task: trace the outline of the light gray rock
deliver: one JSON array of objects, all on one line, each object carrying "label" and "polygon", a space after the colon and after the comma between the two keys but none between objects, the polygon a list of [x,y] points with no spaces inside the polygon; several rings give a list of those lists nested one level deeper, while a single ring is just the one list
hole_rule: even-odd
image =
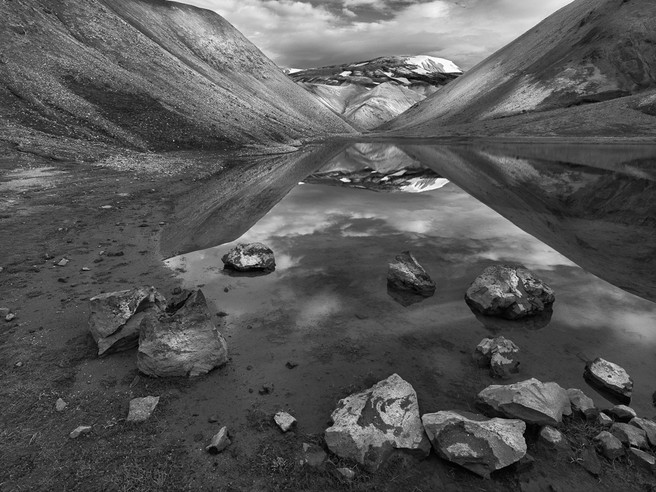
[{"label": "light gray rock", "polygon": [[160,397],[148,396],[141,398],[136,398],[131,400],[129,406],[129,412],[126,421],[129,422],[144,422],[149,418],[159,402]]},{"label": "light gray rock", "polygon": [[645,431],[637,427],[624,423],[614,423],[610,428],[609,432],[619,439],[625,446],[633,447],[643,449],[648,449],[649,445],[647,440],[647,436]]},{"label": "light gray rock", "polygon": [[228,447],[231,443],[227,427],[223,426],[218,433],[214,435],[210,443],[206,448],[206,451],[211,454],[219,454]]},{"label": "light gray rock", "polygon": [[511,378],[513,374],[517,374],[519,371],[519,362],[504,355],[498,352],[497,352],[492,355],[490,363],[490,374],[493,378],[502,379],[507,379]]},{"label": "light gray rock", "polygon": [[629,404],[631,399],[633,386],[633,380],[623,368],[616,364],[601,358],[598,358],[593,361],[586,364],[584,373],[584,377],[588,382],[594,386],[610,393],[618,399],[621,403]]},{"label": "light gray rock", "polygon": [[192,293],[181,308],[173,314],[149,315],[142,320],[137,359],[137,366],[142,373],[153,377],[198,376],[224,364],[228,361],[227,343],[214,324],[203,293],[198,289]]},{"label": "light gray rock", "polygon": [[561,432],[553,427],[549,426],[544,426],[540,431],[538,438],[538,442],[545,448],[552,450],[566,450],[570,448],[565,438]]},{"label": "light gray rock", "polygon": [[631,460],[635,465],[644,469],[652,473],[656,473],[656,458],[652,455],[644,451],[632,447],[629,450],[628,454]]},{"label": "light gray rock", "polygon": [[297,422],[293,416],[286,412],[277,412],[274,417],[274,421],[283,432],[287,432],[296,426]]},{"label": "light gray rock", "polygon": [[275,270],[275,259],[273,251],[268,247],[261,243],[254,243],[246,244],[240,243],[221,258],[225,268],[235,270],[240,272],[261,271],[267,272]]},{"label": "light gray rock", "polygon": [[79,426],[71,432],[69,436],[72,439],[76,439],[80,436],[91,432],[92,428],[91,426]]},{"label": "light gray rock", "polygon": [[395,260],[388,265],[387,282],[389,288],[400,290],[408,290],[425,297],[429,297],[433,295],[436,289],[435,283],[430,277],[423,267],[419,264],[414,256],[411,252],[406,251],[395,257]]},{"label": "light gray rock", "polygon": [[516,344],[502,336],[492,338],[485,338],[478,344],[472,357],[479,367],[490,367],[491,376],[505,379],[518,372],[519,362],[515,360],[519,350]]},{"label": "light gray rock", "polygon": [[594,439],[595,442],[602,455],[611,460],[617,459],[625,454],[625,450],[621,441],[614,435],[607,431],[601,431]]},{"label": "light gray rock", "polygon": [[6,322],[10,322],[14,320],[16,317],[16,315],[17,314],[9,312],[4,318]]},{"label": "light gray rock", "polygon": [[636,417],[632,419],[629,423],[634,426],[645,431],[649,444],[656,449],[656,424],[653,420]]},{"label": "light gray rock", "polygon": [[603,413],[599,413],[598,417],[597,418],[597,424],[603,427],[608,427],[612,426],[614,422],[612,418],[609,416]]},{"label": "light gray rock", "polygon": [[537,314],[543,311],[554,303],[555,299],[553,290],[523,266],[493,265],[486,268],[473,282],[466,291],[465,298],[470,307],[479,313],[490,316],[497,316],[508,319],[517,319]]},{"label": "light gray rock", "polygon": [[626,423],[630,422],[633,418],[637,417],[637,413],[630,407],[625,405],[617,405],[609,409],[603,411],[606,413],[615,421],[618,422]]},{"label": "light gray rock", "polygon": [[442,411],[421,416],[426,432],[437,454],[448,461],[455,463],[485,478],[489,478],[490,473],[510,465],[520,460],[526,454],[527,448],[524,436],[526,425],[523,421],[497,418],[489,419],[479,415],[455,411]]},{"label": "light gray rock", "polygon": [[593,400],[585,394],[582,390],[574,388],[569,388],[567,392],[573,412],[583,416],[587,419],[595,419],[599,413],[599,411],[596,407]]},{"label": "light gray rock", "polygon": [[490,385],[478,394],[477,402],[489,415],[520,419],[529,424],[545,426],[546,425],[557,426],[562,420],[562,415],[571,415],[571,408],[569,398],[566,391],[555,382],[543,383],[534,378],[509,385]]},{"label": "light gray rock", "polygon": [[150,313],[158,313],[163,311],[166,306],[165,298],[152,287],[137,287],[132,289],[101,294],[90,299],[89,331],[98,345],[98,355],[106,354],[117,351],[126,350],[136,347],[139,339],[139,329],[142,319]]},{"label": "light gray rock", "polygon": [[342,467],[344,468],[338,468],[337,471],[339,473],[345,478],[349,481],[353,480],[354,479],[356,475],[355,471],[349,468],[348,468]]},{"label": "light gray rock", "polygon": [[62,412],[66,409],[67,405],[67,404],[63,399],[59,398],[58,398],[55,404],[55,408],[57,412]]},{"label": "light gray rock", "polygon": [[394,373],[388,378],[378,383],[369,389],[349,396],[339,401],[338,405],[331,415],[333,425],[325,430],[325,440],[328,447],[337,456],[354,460],[366,467],[371,471],[375,471],[389,456],[395,449],[409,451],[425,457],[430,451],[430,444],[425,434],[419,413],[416,393],[410,384]]}]

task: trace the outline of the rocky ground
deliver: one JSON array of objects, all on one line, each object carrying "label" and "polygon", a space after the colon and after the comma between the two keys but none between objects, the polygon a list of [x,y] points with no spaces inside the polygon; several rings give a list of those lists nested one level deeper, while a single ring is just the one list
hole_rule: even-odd
[{"label": "rocky ground", "polygon": [[[281,433],[257,401],[267,395],[254,395],[255,405],[240,396],[244,389],[239,383],[247,370],[234,358],[226,366],[198,379],[175,378],[160,380],[138,375],[134,350],[98,360],[95,345],[87,330],[90,296],[140,285],[155,285],[167,297],[178,284],[175,273],[165,267],[159,252],[159,235],[166,226],[176,196],[195,188],[209,173],[222,172],[228,189],[241,176],[231,157],[213,155],[202,163],[202,172],[181,154],[162,155],[126,153],[96,165],[51,160],[6,149],[0,161],[0,210],[1,236],[0,304],[16,316],[9,321],[0,320],[1,421],[0,428],[0,490],[409,490],[654,490],[654,479],[625,458],[603,462],[597,479],[584,469],[582,453],[601,429],[581,420],[567,420],[563,429],[571,449],[556,456],[538,446],[536,437],[529,434],[529,451],[537,460],[531,468],[509,467],[486,480],[432,456],[423,462],[398,457],[373,475],[353,463],[332,455],[323,470],[300,464],[304,443],[324,446],[323,434]],[[126,422],[130,399],[148,396],[161,397],[152,417],[143,423]],[[210,455],[203,449],[223,424],[230,428],[232,443],[222,454]],[[376,383],[373,378],[331,389],[336,400]],[[209,387],[222,392],[223,402],[218,410],[202,405]],[[73,439],[68,435],[79,426],[91,426],[91,431]],[[350,480],[336,470],[347,466],[356,473]],[[59,397],[68,404],[61,412],[55,408]],[[308,393],[308,398],[323,389],[317,386]],[[215,315],[218,306],[209,306]]]}]

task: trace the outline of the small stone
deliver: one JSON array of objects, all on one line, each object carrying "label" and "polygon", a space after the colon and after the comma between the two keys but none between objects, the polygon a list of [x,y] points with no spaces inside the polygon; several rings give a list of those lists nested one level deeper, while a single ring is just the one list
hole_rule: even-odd
[{"label": "small stone", "polygon": [[595,442],[603,455],[610,460],[616,459],[624,455],[625,451],[622,442],[614,435],[607,431],[601,431],[594,439]]},{"label": "small stone", "polygon": [[14,313],[10,313],[5,316],[5,321],[8,322],[9,322],[15,319],[16,317],[16,315]]},{"label": "small stone", "polygon": [[70,433],[69,437],[72,439],[76,439],[81,435],[91,432],[92,428],[91,426],[79,426]]},{"label": "small stone", "polygon": [[612,426],[614,422],[612,418],[604,413],[603,412],[598,414],[597,420],[597,424],[603,427],[608,427]]},{"label": "small stone", "polygon": [[289,369],[293,369],[299,365],[298,363],[289,361],[284,365]]},{"label": "small stone", "polygon": [[55,408],[57,412],[61,412],[64,411],[67,406],[67,404],[62,398],[58,398],[55,405]]},{"label": "small stone", "polygon": [[67,264],[71,261],[66,258],[62,258],[59,262],[56,263],[56,265],[62,267],[67,265]]},{"label": "small stone", "polygon": [[653,473],[656,472],[656,458],[652,455],[642,450],[631,447],[628,454],[631,460],[635,465]]},{"label": "small stone", "polygon": [[624,423],[614,423],[610,429],[610,433],[619,439],[626,446],[644,449],[648,449],[649,447],[647,440],[647,436],[645,431],[637,427]]},{"label": "small stone", "polygon": [[632,408],[625,405],[617,405],[613,407],[603,411],[616,421],[619,422],[626,423],[630,422],[633,418],[637,417],[637,414]]},{"label": "small stone", "polygon": [[258,391],[260,395],[266,395],[272,393],[274,389],[274,385],[269,383],[267,383],[262,386],[259,391]]},{"label": "small stone", "polygon": [[608,392],[620,402],[626,404],[630,404],[633,386],[633,380],[623,368],[616,364],[601,358],[598,358],[593,361],[586,364],[584,373],[584,377],[591,385],[604,391]]},{"label": "small stone", "polygon": [[539,436],[539,443],[545,447],[549,449],[556,450],[570,449],[562,433],[556,429],[550,426],[546,426],[541,429]]},{"label": "small stone", "polygon": [[144,422],[149,418],[159,402],[160,397],[149,396],[142,398],[136,398],[130,401],[129,413],[126,419],[127,422]]},{"label": "small stone", "polygon": [[111,209],[114,207],[111,205],[104,205],[99,208],[103,209]]},{"label": "small stone", "polygon": [[18,361],[20,362],[16,362],[15,367],[19,367],[19,368],[23,366],[24,365],[22,361]]},{"label": "small stone", "polygon": [[652,420],[641,418],[636,417],[631,420],[629,424],[641,429],[645,431],[648,441],[651,446],[656,448],[656,423]]},{"label": "small stone", "polygon": [[296,419],[288,413],[284,412],[277,412],[274,417],[274,421],[283,432],[287,432],[295,427],[297,423]]},{"label": "small stone", "polygon": [[321,447],[314,444],[303,443],[303,453],[301,461],[301,465],[307,465],[313,468],[322,468],[327,459],[327,453]]},{"label": "small stone", "polygon": [[349,468],[338,468],[337,471],[345,478],[349,481],[350,481],[354,479],[356,475],[355,471],[354,471]]},{"label": "small stone", "polygon": [[573,412],[583,416],[587,419],[593,419],[597,417],[600,411],[595,406],[594,401],[583,392],[581,389],[571,388],[566,390],[571,403]]},{"label": "small stone", "polygon": [[81,267],[81,271],[86,271],[84,272],[89,271],[90,271],[90,268],[88,267],[83,267],[82,269]]},{"label": "small stone", "polygon": [[218,454],[227,448],[231,443],[228,433],[228,429],[224,425],[219,431],[212,439],[209,445],[206,447],[206,451],[211,454]]}]

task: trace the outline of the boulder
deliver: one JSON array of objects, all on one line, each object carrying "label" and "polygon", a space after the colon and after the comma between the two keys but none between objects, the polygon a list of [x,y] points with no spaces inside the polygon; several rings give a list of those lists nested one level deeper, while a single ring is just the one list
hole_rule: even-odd
[{"label": "boulder", "polygon": [[592,386],[610,394],[621,403],[629,404],[631,399],[633,386],[633,380],[623,368],[618,365],[601,358],[598,358],[593,361],[586,364],[584,373],[584,377]]},{"label": "boulder", "polygon": [[276,265],[273,251],[268,247],[261,243],[254,243],[246,244],[240,243],[221,258],[225,268],[241,272],[250,272],[257,271],[270,272],[274,270]]},{"label": "boulder", "polygon": [[527,446],[523,435],[526,429],[526,424],[520,420],[511,420],[498,418],[488,419],[482,416],[465,412],[451,411],[442,411],[423,415],[422,420],[426,432],[437,454],[448,461],[455,463],[485,478],[489,478],[490,473],[508,466],[520,460],[526,454]]},{"label": "boulder", "polygon": [[155,287],[137,287],[132,289],[101,294],[90,299],[90,315],[88,325],[89,330],[98,346],[98,355],[134,348],[138,343],[140,322],[150,313],[160,313],[166,309],[166,302],[164,297],[156,291]]},{"label": "boulder", "polygon": [[478,394],[477,403],[487,413],[494,416],[519,419],[529,424],[542,426],[546,425],[557,426],[562,420],[562,415],[571,415],[571,408],[567,392],[555,382],[543,383],[534,378],[509,385],[490,385]]},{"label": "boulder", "polygon": [[297,422],[293,416],[288,413],[284,412],[277,412],[274,417],[274,421],[283,432],[287,432],[296,426]]},{"label": "boulder", "polygon": [[567,392],[573,412],[582,416],[589,420],[598,417],[599,411],[596,407],[593,400],[585,394],[582,390],[574,388],[569,388]]},{"label": "boulder", "polygon": [[218,433],[214,435],[210,443],[206,448],[206,451],[211,454],[218,454],[227,448],[231,443],[227,427],[223,426]]},{"label": "boulder", "polygon": [[619,439],[608,431],[602,431],[593,438],[602,455],[611,460],[617,459],[625,454],[624,446]]},{"label": "boulder", "polygon": [[424,432],[419,413],[416,393],[412,386],[395,373],[393,375],[362,392],[351,395],[339,401],[338,405],[331,415],[333,425],[325,430],[325,440],[328,447],[337,456],[354,460],[373,472],[389,457],[395,449],[412,452],[425,457],[430,451],[430,444]]},{"label": "boulder", "polygon": [[609,432],[619,439],[625,446],[643,449],[649,449],[646,432],[640,428],[624,423],[614,423],[610,428]]},{"label": "boulder", "polygon": [[157,316],[151,314],[142,319],[137,364],[141,372],[152,377],[197,376],[208,372],[226,363],[228,359],[227,345],[223,337],[214,324],[203,293],[199,290],[192,293],[180,309],[174,313]]},{"label": "boulder", "polygon": [[425,270],[417,261],[415,257],[408,250],[395,257],[395,260],[388,265],[387,284],[389,289],[405,291],[410,291],[424,297],[429,297],[433,295],[436,289],[436,285]]},{"label": "boulder", "polygon": [[637,417],[637,413],[631,407],[624,405],[617,405],[609,409],[603,411],[606,413],[615,421],[618,422],[626,423],[630,422],[633,418]]},{"label": "boulder", "polygon": [[131,400],[129,406],[129,412],[126,421],[129,422],[144,422],[149,418],[159,402],[159,397],[148,396],[141,398],[136,398]]},{"label": "boulder", "polygon": [[508,319],[517,319],[538,314],[552,305],[555,300],[554,291],[547,285],[522,266],[493,265],[486,268],[473,282],[466,291],[465,299],[469,306],[475,311],[488,316],[497,316]]},{"label": "boulder", "polygon": [[656,423],[652,420],[637,417],[632,419],[629,423],[634,426],[645,431],[649,444],[656,449]]}]

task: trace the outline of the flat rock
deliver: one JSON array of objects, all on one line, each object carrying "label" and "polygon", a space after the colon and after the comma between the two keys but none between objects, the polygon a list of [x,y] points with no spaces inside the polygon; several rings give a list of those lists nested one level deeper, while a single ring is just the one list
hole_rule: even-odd
[{"label": "flat rock", "polygon": [[646,432],[640,428],[624,423],[615,423],[610,427],[609,432],[619,439],[625,446],[633,447],[643,449],[649,449]]},{"label": "flat rock", "polygon": [[267,272],[275,270],[275,259],[273,251],[268,247],[261,243],[252,243],[248,244],[240,243],[221,258],[225,268],[241,272],[263,271]]},{"label": "flat rock", "polygon": [[227,343],[214,324],[203,293],[198,289],[190,295],[181,308],[172,314],[148,315],[142,320],[137,359],[137,366],[142,373],[155,377],[198,376],[224,364],[228,361]]},{"label": "flat rock", "polygon": [[436,289],[435,283],[430,277],[423,267],[419,264],[413,254],[408,250],[395,257],[395,260],[388,265],[387,284],[389,288],[397,290],[407,290],[425,297],[429,297],[433,295]]},{"label": "flat rock", "polygon": [[633,418],[637,417],[637,413],[631,407],[624,405],[617,405],[609,409],[603,411],[606,413],[615,421],[618,422],[626,423],[630,422]]},{"label": "flat rock", "polygon": [[129,412],[126,421],[129,422],[144,422],[149,418],[159,402],[160,397],[148,396],[146,397],[131,399],[129,406]]},{"label": "flat rock", "polygon": [[582,390],[574,388],[569,388],[567,392],[573,412],[582,416],[588,419],[596,418],[600,411],[596,407],[593,400],[585,394]]},{"label": "flat rock", "polygon": [[656,459],[653,455],[639,449],[631,447],[629,450],[628,455],[631,460],[635,465],[653,473],[656,473]]},{"label": "flat rock", "polygon": [[430,451],[430,444],[425,434],[419,414],[416,392],[411,385],[395,373],[388,378],[378,383],[369,389],[349,396],[339,401],[338,405],[331,415],[333,425],[325,430],[325,440],[329,449],[338,456],[356,461],[371,471],[375,471],[395,449],[409,451],[426,457]]},{"label": "flat rock", "polygon": [[656,424],[653,420],[636,417],[632,419],[629,423],[632,425],[645,431],[650,446],[656,448]]},{"label": "flat rock", "polygon": [[593,361],[586,364],[584,374],[584,378],[592,385],[612,394],[619,401],[625,404],[630,403],[633,386],[633,380],[623,368],[616,364],[601,358],[598,358]]},{"label": "flat rock", "polygon": [[423,415],[422,422],[434,449],[442,458],[459,465],[485,478],[489,478],[491,473],[519,461],[526,454],[527,448],[524,436],[526,425],[523,421],[497,418],[489,419],[479,415],[455,411],[441,411],[435,413]]},{"label": "flat rock", "polygon": [[616,436],[607,431],[602,431],[593,438],[602,455],[609,459],[613,460],[625,455],[625,450],[623,444]]},{"label": "flat rock", "polygon": [[508,319],[517,319],[538,314],[552,305],[555,300],[554,291],[527,269],[521,266],[493,265],[486,268],[473,282],[466,291],[465,299],[469,306],[475,311],[488,316],[497,316]]},{"label": "flat rock", "polygon": [[79,426],[71,432],[69,436],[72,439],[76,439],[80,436],[91,432],[92,428],[91,426]]},{"label": "flat rock", "polygon": [[529,424],[542,426],[546,425],[557,426],[562,420],[562,415],[571,415],[571,408],[567,392],[555,382],[543,383],[534,378],[509,385],[490,385],[478,394],[477,402],[489,415],[519,419]]},{"label": "flat rock", "polygon": [[286,412],[277,412],[274,417],[274,421],[283,432],[287,432],[296,426],[297,422],[293,416]]},{"label": "flat rock", "polygon": [[101,294],[90,299],[90,315],[88,325],[89,330],[98,346],[98,355],[134,348],[138,345],[140,323],[145,316],[150,313],[158,313],[164,311],[166,304],[164,297],[156,291],[155,287],[137,287],[132,289]]},{"label": "flat rock", "polygon": [[206,448],[206,451],[211,454],[219,454],[228,447],[231,443],[227,427],[223,426],[218,433],[214,435],[210,443]]}]

